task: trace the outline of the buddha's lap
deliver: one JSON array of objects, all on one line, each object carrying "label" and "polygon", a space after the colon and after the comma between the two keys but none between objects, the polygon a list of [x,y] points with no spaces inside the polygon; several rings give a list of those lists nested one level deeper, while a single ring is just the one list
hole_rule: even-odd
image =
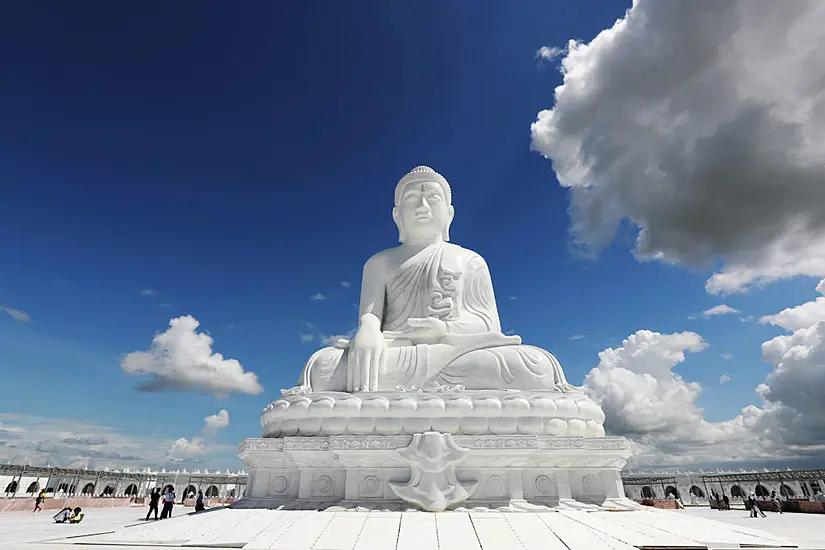
[{"label": "buddha's lap", "polygon": [[[534,346],[524,345],[512,345],[477,349],[465,352],[443,344],[391,347],[387,349],[387,366],[379,376],[379,386],[383,389],[394,389],[399,385],[421,384],[430,381],[454,385],[463,385],[467,389],[554,389],[557,384],[565,382],[561,367],[552,354]],[[308,365],[310,386],[317,391],[347,391],[347,366],[349,350],[329,347],[316,352]],[[414,365],[425,365],[427,374],[411,377],[410,373],[416,370]]]}]

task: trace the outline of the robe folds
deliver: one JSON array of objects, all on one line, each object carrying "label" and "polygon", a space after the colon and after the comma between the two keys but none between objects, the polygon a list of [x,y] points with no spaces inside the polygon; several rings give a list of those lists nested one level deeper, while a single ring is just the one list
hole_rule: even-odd
[{"label": "robe folds", "polygon": [[[519,336],[507,336],[502,333],[489,269],[483,258],[474,252],[450,243],[440,242],[427,247],[405,261],[385,284],[385,302],[382,320],[382,331],[403,331],[408,328],[407,319],[431,317],[440,319],[447,324],[448,334],[437,344],[415,344],[406,340],[388,340],[386,368],[378,375],[378,391],[408,390],[420,387],[462,387],[467,390],[492,390],[496,389],[573,391],[577,389],[567,383],[560,364],[552,354],[540,348],[522,344]],[[294,391],[347,391],[348,341],[342,340],[334,346],[318,350],[310,358]]]}]

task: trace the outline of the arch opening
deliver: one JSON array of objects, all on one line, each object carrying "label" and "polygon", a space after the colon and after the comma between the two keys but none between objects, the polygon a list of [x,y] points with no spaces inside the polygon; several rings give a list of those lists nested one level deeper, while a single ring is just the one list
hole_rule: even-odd
[{"label": "arch opening", "polygon": [[704,498],[705,496],[703,490],[699,487],[695,485],[692,485],[690,489],[690,494],[698,498]]},{"label": "arch opening", "polygon": [[642,498],[648,499],[652,499],[655,498],[655,494],[651,487],[647,486],[643,486],[641,490],[641,494]]},{"label": "arch opening", "polygon": [[206,498],[213,498],[218,497],[219,493],[218,489],[215,485],[211,485],[207,490],[205,494]]}]

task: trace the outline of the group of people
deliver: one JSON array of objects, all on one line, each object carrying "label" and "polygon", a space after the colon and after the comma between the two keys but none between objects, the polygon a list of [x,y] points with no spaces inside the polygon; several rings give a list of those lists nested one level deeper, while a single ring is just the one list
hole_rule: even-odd
[{"label": "group of people", "polygon": [[[161,519],[171,518],[176,496],[173,487],[167,487],[166,491],[161,496],[161,491],[158,487],[150,494],[149,507],[145,520],[148,521],[154,511],[154,520]],[[198,490],[195,507],[195,511],[198,512],[205,509],[202,492]],[[160,518],[158,518],[158,513],[159,505],[162,500],[163,505],[160,514]]]},{"label": "group of people", "polygon": [[[745,507],[750,513],[750,517],[754,518],[759,517],[767,517],[763,510],[759,500],[753,491],[745,498]],[[712,491],[711,498],[715,502],[717,510],[731,510],[730,501],[727,495],[722,496]],[[774,505],[776,511],[781,514],[782,511],[780,499],[776,496],[776,491],[772,491],[768,500]]]},{"label": "group of people", "polygon": [[81,507],[76,507],[73,509],[68,506],[60,510],[53,518],[56,523],[68,523],[73,524],[80,523],[84,516]]},{"label": "group of people", "polygon": [[716,504],[716,508],[721,511],[724,510],[730,510],[730,501],[728,495],[723,495],[720,497],[719,493],[712,492],[712,497]]},{"label": "group of people", "polygon": [[[746,508],[750,510],[750,517],[755,518],[760,516],[763,517],[767,517],[762,508],[754,492],[751,492],[748,496],[746,502]],[[774,504],[776,512],[782,514],[781,502],[777,496],[775,491],[772,491],[769,498],[770,502]]]}]

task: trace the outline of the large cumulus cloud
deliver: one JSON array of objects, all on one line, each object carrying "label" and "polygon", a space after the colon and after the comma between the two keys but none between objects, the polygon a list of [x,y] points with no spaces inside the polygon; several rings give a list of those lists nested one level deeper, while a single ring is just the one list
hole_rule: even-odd
[{"label": "large cumulus cloud", "polygon": [[532,147],[551,160],[560,183],[571,190],[571,230],[578,243],[593,253],[608,244],[623,221],[637,226],[636,257],[703,267],[721,266],[705,285],[710,293],[741,291],[750,286],[799,275],[825,277],[825,55],[825,3],[819,1],[717,0],[699,4],[682,0],[640,0],[617,22],[588,43],[570,42],[561,62],[564,81],[555,91],[553,108],[540,112],[532,127]]},{"label": "large cumulus cloud", "polygon": [[[788,331],[762,343],[762,358],[773,366],[772,372],[755,389],[756,404],[746,406],[732,419],[716,422],[707,421],[697,401],[703,388],[698,382],[687,380],[675,372],[690,355],[706,350],[708,343],[699,334],[692,332],[664,334],[643,329],[627,337],[619,347],[605,349],[599,355],[599,362],[585,378],[585,388],[589,395],[602,406],[606,415],[605,427],[612,434],[628,436],[635,445],[634,464],[647,466],[769,462],[782,459],[787,465],[797,461],[820,461],[825,447],[825,311],[822,307],[824,296],[762,318],[763,323],[770,323]],[[825,279],[816,288],[825,295]]]}]

